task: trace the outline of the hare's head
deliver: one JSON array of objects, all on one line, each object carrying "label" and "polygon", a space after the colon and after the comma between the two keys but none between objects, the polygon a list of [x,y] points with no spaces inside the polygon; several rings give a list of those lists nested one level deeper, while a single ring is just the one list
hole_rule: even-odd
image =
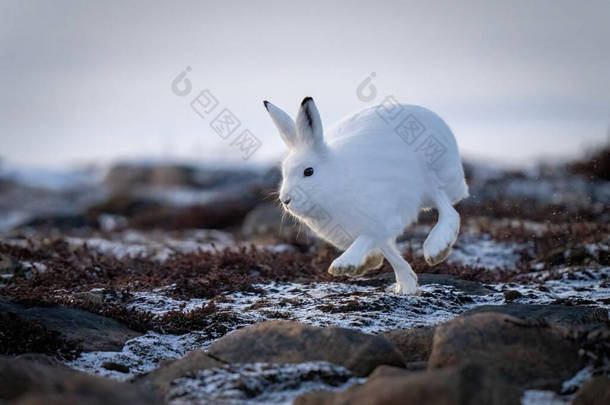
[{"label": "hare's head", "polygon": [[280,134],[290,151],[282,164],[282,182],[279,197],[285,209],[298,217],[309,218],[316,216],[316,209],[323,206],[332,190],[335,177],[330,156],[330,152],[324,140],[321,119],[312,97],[306,97],[302,102],[298,112],[296,122],[285,112],[271,103],[265,101],[264,104]]}]

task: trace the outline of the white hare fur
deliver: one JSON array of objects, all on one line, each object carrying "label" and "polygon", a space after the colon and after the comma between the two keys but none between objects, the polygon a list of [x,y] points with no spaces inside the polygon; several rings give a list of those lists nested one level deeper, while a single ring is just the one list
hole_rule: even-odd
[{"label": "white hare fur", "polygon": [[[381,267],[384,257],[389,261],[396,275],[396,292],[412,294],[417,291],[417,276],[396,247],[395,240],[406,228],[416,220],[421,209],[436,207],[439,213],[439,220],[428,236],[423,247],[425,259],[431,266],[439,263],[447,257],[458,234],[460,219],[452,205],[469,195],[455,138],[449,128],[439,116],[423,107],[400,104],[401,118],[390,123],[379,114],[383,106],[371,107],[349,116],[324,133],[320,116],[312,98],[308,97],[302,101],[295,121],[286,113],[266,100],[264,104],[290,151],[282,164],[282,182],[279,197],[285,209],[303,222],[322,238],[345,252],[330,265],[329,272],[334,275],[360,276],[369,270]],[[414,117],[424,130],[413,143],[405,141],[396,130],[396,126],[403,117]],[[442,147],[433,155],[423,142],[435,142]]]}]

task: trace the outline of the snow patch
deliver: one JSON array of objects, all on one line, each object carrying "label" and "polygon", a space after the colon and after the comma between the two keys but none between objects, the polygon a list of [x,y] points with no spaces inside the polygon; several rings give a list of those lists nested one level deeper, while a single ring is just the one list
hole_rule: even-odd
[{"label": "snow patch", "polygon": [[466,234],[459,238],[447,260],[450,263],[460,265],[475,267],[483,267],[487,269],[511,269],[515,267],[520,259],[521,253],[528,246],[523,244],[498,242],[493,240],[489,235],[482,235],[476,238]]},{"label": "snow patch", "polygon": [[325,362],[318,361],[295,364],[278,364],[262,363],[234,364],[219,368],[200,370],[193,376],[174,380],[166,399],[170,405],[213,404],[221,403],[250,405],[259,404],[291,404],[295,397],[303,393],[316,390],[342,391],[364,379],[355,379],[347,369]]},{"label": "snow patch", "polygon": [[[67,362],[68,366],[87,373],[109,377],[120,380],[126,380],[136,375],[146,373],[158,367],[159,363],[164,360],[181,358],[189,351],[204,347],[210,343],[204,339],[201,334],[195,332],[182,335],[172,335],[149,332],[144,335],[128,340],[121,352],[103,351],[82,353],[77,359]],[[113,370],[108,370],[102,366],[108,362],[117,363],[127,367],[129,371],[125,373]]]},{"label": "snow patch", "polygon": [[552,391],[534,390],[526,390],[523,394],[521,401],[521,405],[566,405],[571,403],[571,397],[564,397],[559,395]]}]

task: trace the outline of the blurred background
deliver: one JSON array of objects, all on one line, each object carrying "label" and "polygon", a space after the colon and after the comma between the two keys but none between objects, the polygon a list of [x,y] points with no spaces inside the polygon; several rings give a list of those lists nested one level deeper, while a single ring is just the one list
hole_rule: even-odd
[{"label": "blurred background", "polygon": [[[311,1],[305,3],[232,1],[225,3],[201,1],[162,2],[106,1],[4,1],[0,2],[0,46],[2,81],[0,100],[0,150],[5,163],[50,166],[112,162],[117,159],[156,158],[227,162],[240,161],[242,156],[210,130],[209,122],[194,114],[188,104],[200,90],[209,89],[222,105],[232,111],[263,144],[252,160],[266,163],[281,156],[284,148],[260,103],[265,98],[293,113],[304,95],[314,96],[327,126],[351,112],[394,95],[400,102],[424,105],[440,114],[454,130],[464,155],[523,165],[535,157],[570,157],[603,140],[610,122],[610,24],[610,4],[606,1],[575,2],[571,1],[466,2],[436,1],[329,2]],[[189,65],[193,94],[179,98],[169,89],[173,79]],[[373,72],[378,97],[365,103],[356,97],[357,86]]]},{"label": "blurred background", "polygon": [[[293,113],[304,96],[314,96],[326,128],[350,112],[379,103],[391,95],[401,102],[426,106],[444,118],[455,134],[471,177],[476,167],[485,167],[483,180],[490,180],[490,166],[541,177],[540,165],[566,164],[596,178],[608,175],[600,149],[607,144],[610,119],[610,4],[606,1],[431,2],[389,1],[228,2],[40,1],[0,1],[0,6],[0,173],[2,184],[0,225],[4,230],[50,216],[70,217],[67,225],[99,223],[98,213],[138,219],[137,226],[218,227],[235,225],[276,187],[279,177],[276,166],[286,150],[261,103],[264,98]],[[223,128],[217,117],[232,120],[231,128]],[[581,187],[561,186],[573,193],[582,191]]]}]

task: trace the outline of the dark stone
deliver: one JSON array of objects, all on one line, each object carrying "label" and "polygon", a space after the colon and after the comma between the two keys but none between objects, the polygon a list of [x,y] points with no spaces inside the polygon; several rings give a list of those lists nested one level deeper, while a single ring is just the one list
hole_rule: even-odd
[{"label": "dark stone", "polygon": [[18,228],[44,228],[60,230],[68,230],[88,227],[93,228],[97,228],[98,226],[96,219],[87,215],[76,214],[72,215],[65,215],[59,214],[57,215],[53,215],[35,216],[19,226]]},{"label": "dark stone", "polygon": [[384,365],[376,367],[374,371],[369,375],[368,379],[386,377],[407,376],[411,374],[412,372],[404,368]]},{"label": "dark stone", "polygon": [[180,359],[162,362],[158,368],[143,376],[137,378],[136,382],[142,385],[148,389],[152,389],[158,392],[163,397],[167,394],[173,381],[179,378],[191,375],[201,370],[218,367],[222,367],[224,364],[214,359],[201,350],[196,350],[189,353]]},{"label": "dark stone", "polygon": [[278,235],[282,232],[286,236],[290,236],[297,231],[297,222],[292,216],[284,214],[283,210],[277,203],[264,203],[258,205],[246,215],[242,225],[241,231],[243,235],[249,237],[259,235],[271,234]]},{"label": "dark stone", "polygon": [[503,294],[505,298],[505,302],[509,303],[513,301],[522,297],[524,296],[518,291],[514,290],[508,290],[503,293]]},{"label": "dark stone", "polygon": [[546,324],[561,328],[587,328],[600,325],[608,321],[608,312],[602,308],[580,307],[575,306],[553,305],[529,304],[510,303],[502,305],[488,305],[477,307],[468,311],[463,314],[465,316],[477,313],[490,312],[497,312],[517,317],[527,321],[542,324]]},{"label": "dark stone", "polygon": [[473,361],[479,364],[490,364],[497,368],[509,381],[518,385],[523,389],[547,389],[558,390],[561,386],[562,382],[570,378],[578,371],[584,367],[584,360],[578,355],[579,345],[575,341],[568,339],[562,331],[556,328],[497,312],[482,312],[460,316],[436,327],[432,351],[429,361],[429,368],[438,368],[461,364],[468,361]]},{"label": "dark stone", "polygon": [[404,362],[401,355],[385,337],[365,334],[356,330],[334,327],[321,328],[290,321],[269,321],[241,329],[224,337],[210,346],[209,351],[214,357],[230,363],[264,362],[277,363],[298,363],[310,361],[325,361],[345,367],[358,376],[366,376],[379,365],[403,366]]},{"label": "dark stone", "polygon": [[587,381],[579,390],[576,394],[572,403],[574,405],[587,405],[610,404],[610,378],[603,376],[595,377]]},{"label": "dark stone", "polygon": [[21,305],[9,302],[0,298],[0,312],[14,313],[19,318],[23,320],[40,322],[49,331],[58,332],[66,341],[78,342],[84,351],[114,351],[122,349],[126,341],[141,334],[112,319],[81,310],[58,306],[52,307],[34,307],[28,308]]},{"label": "dark stone", "polygon": [[406,362],[412,362],[427,361],[431,353],[434,334],[434,327],[422,327],[410,329],[397,330],[386,332],[383,336],[391,342],[402,354]]},{"label": "dark stone", "polygon": [[418,281],[420,285],[433,284],[438,284],[451,286],[467,294],[474,295],[488,295],[496,292],[484,286],[480,283],[474,281],[464,280],[450,275],[442,274],[423,273],[418,275]]},{"label": "dark stone", "polygon": [[131,384],[117,382],[109,379],[92,376],[69,369],[65,366],[57,367],[35,361],[30,361],[23,359],[0,357],[0,399],[19,404],[68,404],[133,405],[160,404],[159,399],[153,394]]},{"label": "dark stone", "polygon": [[328,392],[320,391],[301,395],[294,401],[294,405],[402,405],[407,404],[452,405],[456,404],[471,405],[486,405],[491,404],[504,405],[520,403],[520,393],[517,388],[507,383],[496,370],[479,366],[474,364],[466,364],[458,366],[418,373],[380,372],[376,376],[368,378],[364,384],[354,386],[343,392]]},{"label": "dark stone", "polygon": [[0,274],[12,274],[16,271],[19,266],[19,262],[10,256],[6,254],[0,254]]}]

